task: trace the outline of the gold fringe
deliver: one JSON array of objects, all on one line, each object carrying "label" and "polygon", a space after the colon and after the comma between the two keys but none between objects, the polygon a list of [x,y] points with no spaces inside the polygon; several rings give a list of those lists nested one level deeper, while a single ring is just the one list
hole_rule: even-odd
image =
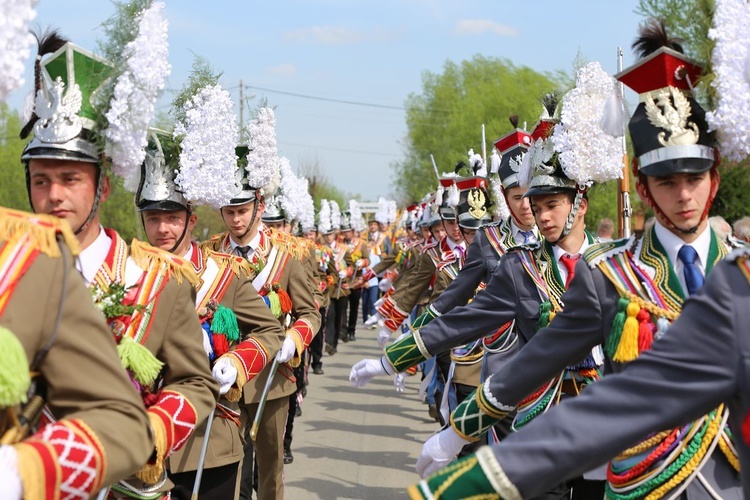
[{"label": "gold fringe", "polygon": [[79,243],[75,235],[66,221],[57,217],[41,214],[34,214],[0,207],[0,240],[8,241],[26,234],[39,251],[50,257],[60,257],[60,251],[56,236],[60,234],[74,256],[80,253]]},{"label": "gold fringe", "polygon": [[247,380],[247,378],[244,366],[236,359],[237,354],[228,356],[228,357],[235,368],[237,372],[237,378],[235,384],[238,387],[231,387],[227,393],[223,396],[230,402],[238,402],[243,394],[243,388]]},{"label": "gold fringe", "polygon": [[301,335],[298,331],[294,329],[287,330],[287,336],[292,335],[292,339],[295,345],[296,351],[294,356],[287,363],[291,368],[296,368],[300,365],[301,361],[301,354],[305,349],[304,343]]},{"label": "gold fringe", "polygon": [[221,251],[221,244],[223,240],[227,233],[220,233],[213,236],[209,239],[199,244],[200,248],[205,251],[207,250],[219,252]]},{"label": "gold fringe", "polygon": [[295,259],[300,260],[308,253],[306,248],[298,242],[299,238],[285,233],[281,233],[271,228],[270,233],[271,245],[293,256]]},{"label": "gold fringe", "polygon": [[136,473],[136,477],[148,484],[152,485],[158,482],[162,477],[164,470],[164,462],[166,454],[166,431],[163,421],[157,416],[151,413],[147,413],[150,422],[154,438],[154,447],[156,454],[155,463],[147,463]]},{"label": "gold fringe", "polygon": [[208,249],[202,249],[209,257],[213,257],[222,271],[228,266],[232,272],[232,273],[241,278],[254,279],[255,277],[254,272],[248,261],[244,258],[231,255]]},{"label": "gold fringe", "polygon": [[[43,462],[36,449],[32,446],[20,443],[15,446],[17,452],[18,462],[18,474],[21,480],[24,494],[24,498],[35,499],[40,499],[46,497],[45,485],[49,474],[55,475],[54,471],[47,472]],[[59,468],[59,463],[55,465]],[[51,446],[47,443],[46,446]]]},{"label": "gold fringe", "polygon": [[190,262],[160,249],[139,241],[137,239],[133,239],[130,246],[130,255],[138,266],[144,269],[148,269],[152,264],[167,265],[168,275],[174,277],[178,283],[182,283],[182,279],[186,279],[189,283],[195,287],[199,285],[200,279],[195,272]]}]

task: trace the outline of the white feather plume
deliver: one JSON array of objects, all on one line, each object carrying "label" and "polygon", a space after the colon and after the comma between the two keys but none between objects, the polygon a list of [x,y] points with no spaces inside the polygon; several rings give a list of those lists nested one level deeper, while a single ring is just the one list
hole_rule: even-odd
[{"label": "white feather plume", "polygon": [[334,230],[340,230],[341,226],[341,212],[338,203],[334,200],[330,200],[331,216],[331,225]]},{"label": "white feather plume", "polygon": [[353,230],[359,232],[364,231],[366,227],[366,223],[358,203],[356,200],[350,200],[349,202],[350,224]]},{"label": "white feather plume", "polygon": [[331,207],[329,201],[326,199],[321,199],[321,206],[320,210],[318,214],[318,232],[322,234],[328,233],[332,230],[331,217]]},{"label": "white feather plume", "polygon": [[247,134],[250,139],[250,150],[247,156],[247,176],[250,186],[262,190],[264,195],[271,196],[277,191],[280,181],[276,133],[276,123],[274,111],[269,107],[263,107],[258,110],[257,116],[247,125]]}]

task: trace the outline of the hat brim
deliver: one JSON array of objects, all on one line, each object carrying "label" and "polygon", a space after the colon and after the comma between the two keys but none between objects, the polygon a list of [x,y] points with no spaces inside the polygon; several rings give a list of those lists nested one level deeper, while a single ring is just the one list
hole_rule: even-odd
[{"label": "hat brim", "polygon": [[188,211],[188,207],[172,200],[157,201],[145,200],[141,200],[138,204],[138,212],[153,211]]},{"label": "hat brim", "polygon": [[713,160],[694,158],[677,158],[675,159],[666,160],[643,167],[639,168],[639,172],[646,176],[659,177],[665,177],[674,174],[694,174],[706,172],[714,166],[715,161]]},{"label": "hat brim", "polygon": [[527,197],[543,195],[548,195],[564,193],[576,193],[576,188],[572,187],[550,186],[535,186],[529,188],[523,196],[523,197]]}]

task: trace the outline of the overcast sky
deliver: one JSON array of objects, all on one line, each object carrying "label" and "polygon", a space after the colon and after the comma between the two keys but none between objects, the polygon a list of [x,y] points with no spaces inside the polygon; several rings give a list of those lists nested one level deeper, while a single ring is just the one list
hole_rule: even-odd
[{"label": "overcast sky", "polygon": [[[406,130],[404,106],[408,94],[420,92],[423,72],[440,73],[447,59],[458,63],[478,55],[504,58],[539,71],[570,70],[579,51],[587,60],[598,60],[609,73],[616,73],[616,47],[624,46],[626,67],[634,60],[629,48],[641,18],[634,13],[636,1],[540,1],[516,2],[481,0],[315,0],[275,1],[175,0],[166,2],[170,31],[170,89],[179,89],[189,75],[194,53],[206,57],[223,75],[221,81],[238,102],[240,80],[252,107],[264,98],[276,109],[279,152],[291,160],[293,167],[316,162],[335,185],[368,201],[393,193],[391,162],[401,158]],[[39,0],[36,20],[43,26],[52,25],[77,44],[92,50],[103,35],[99,25],[114,12],[113,4],[102,0]],[[25,86],[10,96],[9,105],[21,109],[24,95],[31,89],[31,59]],[[173,95],[166,93],[159,105],[166,111]],[[487,131],[488,142],[506,131]]]}]

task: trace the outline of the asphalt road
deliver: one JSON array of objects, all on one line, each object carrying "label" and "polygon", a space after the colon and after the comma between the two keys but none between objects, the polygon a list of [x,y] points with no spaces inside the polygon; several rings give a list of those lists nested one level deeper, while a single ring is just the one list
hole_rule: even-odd
[{"label": "asphalt road", "polygon": [[401,395],[395,392],[391,377],[376,378],[362,389],[352,388],[348,380],[349,371],[354,363],[365,357],[378,357],[381,353],[376,341],[377,330],[364,330],[360,324],[356,342],[339,343],[337,355],[323,357],[324,375],[314,375],[310,369],[308,391],[302,406],[302,416],[296,418],[292,448],[294,463],[285,466],[285,498],[290,500],[317,499],[378,499],[405,498],[407,486],[419,480],[414,467],[424,442],[439,426],[428,416],[427,407],[419,399],[420,374],[406,378],[406,390]]}]

